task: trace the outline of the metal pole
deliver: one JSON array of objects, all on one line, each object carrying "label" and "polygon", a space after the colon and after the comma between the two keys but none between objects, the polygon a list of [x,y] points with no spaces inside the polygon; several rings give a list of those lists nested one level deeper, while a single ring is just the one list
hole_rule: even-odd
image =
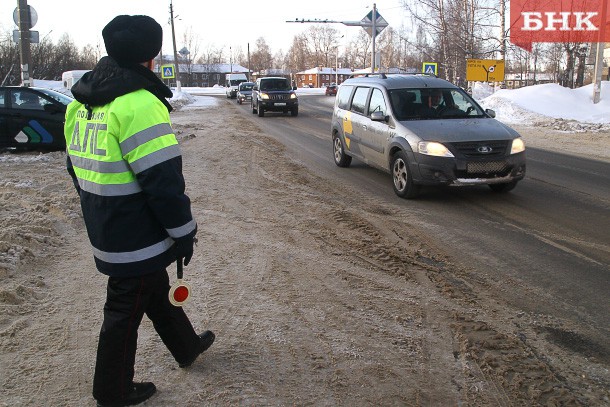
[{"label": "metal pole", "polygon": [[338,85],[338,44],[335,48],[335,84]]},{"label": "metal pole", "polygon": [[608,5],[607,0],[603,0],[602,3],[601,26],[600,28],[598,42],[596,48],[596,58],[594,74],[593,99],[593,103],[595,104],[599,103],[601,96],[601,85],[603,66],[603,55],[605,47],[604,36],[605,31],[607,28],[607,9]]},{"label": "metal pole", "polygon": [[26,0],[18,0],[19,28],[19,36],[20,40],[19,44],[20,48],[21,76],[22,81],[21,85],[25,87],[31,86],[30,71],[31,60],[30,45],[30,34],[31,22],[29,8]]},{"label": "metal pole", "polygon": [[174,60],[175,64],[176,84],[177,91],[181,93],[181,86],[179,66],[179,62],[177,54],[176,45],[174,25],[173,4],[172,0],[170,0],[170,8],[171,26],[172,32],[173,48]]},{"label": "metal pole", "polygon": [[376,39],[376,22],[377,16],[376,7],[376,3],[373,4],[372,19],[372,68],[371,73],[374,73],[376,68],[376,49],[375,45]]},{"label": "metal pole", "polygon": [[248,61],[248,80],[251,81],[251,76],[250,59],[250,50],[249,43],[247,43]]}]

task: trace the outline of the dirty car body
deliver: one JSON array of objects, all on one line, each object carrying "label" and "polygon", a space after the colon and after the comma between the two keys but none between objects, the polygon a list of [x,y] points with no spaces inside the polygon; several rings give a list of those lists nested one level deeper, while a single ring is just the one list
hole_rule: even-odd
[{"label": "dirty car body", "polygon": [[390,173],[394,182],[394,193],[405,198],[412,198],[418,195],[420,187],[424,185],[489,185],[493,191],[504,192],[512,190],[525,174],[525,146],[520,136],[516,131],[494,119],[495,113],[491,110],[484,110],[463,90],[447,81],[428,75],[380,75],[347,79],[340,88],[334,107],[331,131],[333,142],[333,152],[336,165],[344,167],[349,166],[352,157]]}]

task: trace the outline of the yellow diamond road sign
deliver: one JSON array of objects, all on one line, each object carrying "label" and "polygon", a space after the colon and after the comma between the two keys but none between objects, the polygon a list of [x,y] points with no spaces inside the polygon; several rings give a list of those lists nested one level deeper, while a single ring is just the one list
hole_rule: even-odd
[{"label": "yellow diamond road sign", "polygon": [[175,68],[173,64],[169,65],[162,65],[161,68],[161,74],[163,79],[175,78]]},{"label": "yellow diamond road sign", "polygon": [[466,80],[469,81],[492,82],[504,82],[505,67],[504,60],[493,60],[471,59],[467,59]]}]

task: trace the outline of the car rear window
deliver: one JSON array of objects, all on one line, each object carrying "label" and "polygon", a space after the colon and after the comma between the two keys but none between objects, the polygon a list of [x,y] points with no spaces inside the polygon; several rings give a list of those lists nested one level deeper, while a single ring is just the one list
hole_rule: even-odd
[{"label": "car rear window", "polygon": [[337,98],[337,107],[346,110],[349,108],[349,100],[354,86],[347,85],[343,85],[341,86],[340,86]]},{"label": "car rear window", "polygon": [[358,87],[355,92],[352,102],[351,109],[349,109],[353,111],[361,114],[365,114],[366,103],[369,91],[370,88],[366,87]]}]

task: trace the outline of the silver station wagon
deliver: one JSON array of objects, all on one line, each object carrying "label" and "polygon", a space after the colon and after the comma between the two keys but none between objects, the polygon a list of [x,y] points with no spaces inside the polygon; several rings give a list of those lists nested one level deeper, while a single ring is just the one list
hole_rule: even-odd
[{"label": "silver station wagon", "polygon": [[429,75],[401,75],[371,74],[367,76],[350,78],[341,85],[335,102],[331,126],[334,160],[339,167],[349,167],[353,157],[392,174],[394,192],[402,198],[413,198],[417,196],[422,185],[469,185],[486,184],[495,192],[505,192],[513,189],[525,174],[525,144],[516,131],[494,119],[496,113],[492,110],[483,110],[465,91],[449,82]]}]

